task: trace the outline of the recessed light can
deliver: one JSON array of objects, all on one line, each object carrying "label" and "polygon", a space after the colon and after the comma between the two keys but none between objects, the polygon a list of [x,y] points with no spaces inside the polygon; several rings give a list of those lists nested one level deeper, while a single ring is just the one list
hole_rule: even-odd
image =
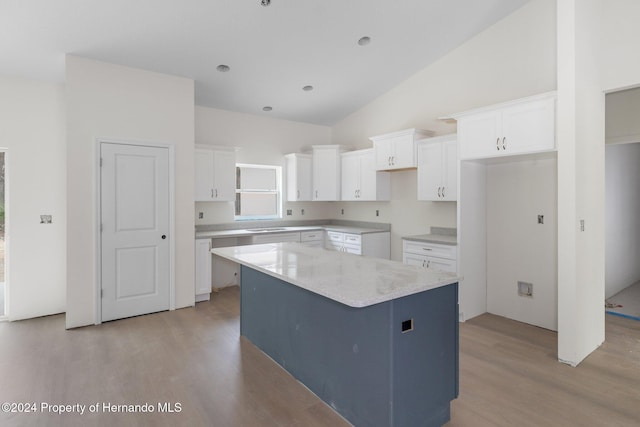
[{"label": "recessed light can", "polygon": [[307,85],[302,88],[304,92],[305,91],[311,91],[315,88],[314,87],[310,85]]},{"label": "recessed light can", "polygon": [[264,106],[262,109],[263,111],[268,112],[273,110],[274,109],[270,106]]},{"label": "recessed light can", "polygon": [[230,68],[228,65],[220,64],[222,65],[219,65],[215,68],[220,72],[227,72],[231,69]]},{"label": "recessed light can", "polygon": [[358,41],[358,45],[363,46],[367,45],[371,42],[371,38],[367,36],[363,36],[365,37],[361,37]]}]

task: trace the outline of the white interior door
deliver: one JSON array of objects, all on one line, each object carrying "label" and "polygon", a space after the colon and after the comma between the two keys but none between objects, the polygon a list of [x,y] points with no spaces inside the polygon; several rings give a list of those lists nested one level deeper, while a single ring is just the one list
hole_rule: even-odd
[{"label": "white interior door", "polygon": [[169,227],[170,221],[169,198],[169,148],[106,143],[101,143],[101,149],[101,283],[102,289],[101,320],[105,321],[165,310],[170,308],[170,244]]}]

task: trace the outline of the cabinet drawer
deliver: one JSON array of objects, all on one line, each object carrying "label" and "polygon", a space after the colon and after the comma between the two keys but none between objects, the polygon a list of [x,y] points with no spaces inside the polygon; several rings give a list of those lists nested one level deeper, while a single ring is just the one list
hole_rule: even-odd
[{"label": "cabinet drawer", "polygon": [[343,242],[344,240],[344,234],[340,232],[328,231],[327,232],[327,240],[334,242]]},{"label": "cabinet drawer", "polygon": [[344,236],[344,240],[345,244],[356,245],[361,245],[361,237],[360,235],[352,234],[346,234],[345,232]]},{"label": "cabinet drawer", "polygon": [[452,245],[445,245],[422,242],[403,240],[403,252],[406,253],[429,256],[457,260],[457,247]]},{"label": "cabinet drawer", "polygon": [[324,231],[322,230],[315,230],[313,231],[309,231],[301,232],[301,236],[300,241],[303,242],[316,241],[320,241],[324,240]]}]

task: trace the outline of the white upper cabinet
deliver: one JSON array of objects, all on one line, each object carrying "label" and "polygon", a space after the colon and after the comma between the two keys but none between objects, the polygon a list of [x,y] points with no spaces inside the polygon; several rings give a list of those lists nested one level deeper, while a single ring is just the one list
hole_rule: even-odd
[{"label": "white upper cabinet", "polygon": [[416,152],[416,140],[432,136],[434,132],[414,128],[405,130],[368,138],[374,143],[375,157],[375,165],[377,170],[392,170],[414,168],[417,166]]},{"label": "white upper cabinet", "polygon": [[312,154],[305,154],[294,153],[285,155],[286,165],[287,201],[308,201],[312,200]]},{"label": "white upper cabinet", "polygon": [[342,181],[341,186],[341,194],[342,200],[351,201],[385,201],[390,199],[390,176],[389,172],[380,172],[375,169],[375,154],[373,149],[366,149],[342,153],[341,158]]},{"label": "white upper cabinet", "polygon": [[235,201],[235,148],[210,147],[198,146],[195,150],[195,201]]},{"label": "white upper cabinet", "polygon": [[550,92],[497,105],[452,115],[458,122],[457,126],[458,140],[460,147],[460,159],[465,160],[535,153],[555,150],[555,92]]},{"label": "white upper cabinet", "polygon": [[417,199],[429,201],[457,201],[457,139],[455,134],[421,140],[417,144],[417,156],[418,160],[417,173]]},{"label": "white upper cabinet", "polygon": [[317,201],[340,201],[341,179],[341,168],[340,164],[341,158],[341,150],[339,145],[314,145],[313,148],[312,184],[313,182],[312,200]]}]

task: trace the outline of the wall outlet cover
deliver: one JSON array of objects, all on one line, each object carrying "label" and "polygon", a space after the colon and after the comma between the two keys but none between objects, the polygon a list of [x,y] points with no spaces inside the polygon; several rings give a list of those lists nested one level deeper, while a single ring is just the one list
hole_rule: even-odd
[{"label": "wall outlet cover", "polygon": [[43,224],[51,224],[52,222],[52,215],[40,215],[40,223]]}]

